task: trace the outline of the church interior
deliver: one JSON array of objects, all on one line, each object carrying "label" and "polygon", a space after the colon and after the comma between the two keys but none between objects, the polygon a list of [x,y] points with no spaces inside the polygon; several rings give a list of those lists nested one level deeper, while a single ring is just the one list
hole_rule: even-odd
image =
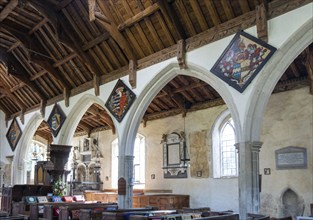
[{"label": "church interior", "polygon": [[0,188],[1,198],[0,219],[41,219],[168,220],[182,220],[195,218],[199,220],[222,219],[273,219],[313,220],[313,0],[44,0],[0,0]]}]

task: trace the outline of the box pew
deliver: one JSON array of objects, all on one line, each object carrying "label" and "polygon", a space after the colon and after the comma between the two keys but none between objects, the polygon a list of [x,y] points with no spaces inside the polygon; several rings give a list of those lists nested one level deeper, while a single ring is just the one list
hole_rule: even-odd
[{"label": "box pew", "polygon": [[259,214],[249,213],[248,214],[248,220],[270,220],[270,216],[266,215]]},{"label": "box pew", "polygon": [[[68,204],[60,206],[59,207],[59,218],[60,220],[75,219],[79,219],[80,211],[82,209],[89,209],[93,210],[95,209],[103,211],[110,210],[116,210],[118,207],[116,203],[81,203],[83,204],[71,203],[73,204]],[[48,218],[45,216],[44,214],[44,218]]]},{"label": "box pew", "polygon": [[171,214],[175,214],[178,212],[175,210],[155,210],[154,207],[147,207],[145,208],[139,208],[123,209],[119,209],[115,211],[111,211],[103,212],[102,215],[102,220],[130,220],[132,216],[142,216],[144,217],[153,215],[157,216]]},{"label": "box pew", "polygon": [[235,213],[223,213],[225,214],[211,216],[199,218],[195,218],[192,220],[239,220],[239,214]]},{"label": "box pew", "polygon": [[11,216],[1,217],[0,219],[3,220],[26,220],[29,218],[26,216],[21,216],[23,215],[19,216]]},{"label": "box pew", "polygon": [[[25,202],[24,198],[26,197],[35,196],[45,196],[49,193],[52,193],[52,186],[40,185],[18,184],[11,187],[3,187],[2,189],[1,206],[1,211],[2,213],[6,213],[8,215],[17,215],[20,211],[23,208],[20,208],[21,202]],[[27,210],[21,211],[26,214],[28,210],[29,212],[29,206],[25,204],[25,207],[23,204],[23,207]]]},{"label": "box pew", "polygon": [[206,215],[206,217],[200,217],[202,216],[204,212],[200,212],[180,213],[176,214],[154,215],[150,215],[146,216],[142,215],[138,215],[138,214],[130,216],[130,220],[192,220],[190,219],[197,220],[239,220],[239,215],[235,213],[227,212],[209,212],[205,211]]},{"label": "box pew", "polygon": [[[44,203],[38,203],[30,204],[30,219],[36,220],[43,216],[44,216],[44,212],[48,212],[47,216],[50,216],[52,217],[47,219],[53,219],[53,214],[54,208],[58,208],[60,206],[74,204],[81,204],[85,202],[46,202]],[[44,207],[47,206],[46,208]],[[48,207],[50,208],[47,208]],[[51,212],[51,215],[50,214]]]}]

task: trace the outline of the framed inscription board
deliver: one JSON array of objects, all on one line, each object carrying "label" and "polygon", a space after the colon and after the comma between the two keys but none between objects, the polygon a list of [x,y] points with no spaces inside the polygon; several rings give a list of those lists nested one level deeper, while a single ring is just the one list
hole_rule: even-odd
[{"label": "framed inscription board", "polygon": [[291,146],[287,146],[289,147],[282,148],[275,151],[275,155],[276,167],[278,169],[306,169],[307,167],[307,152],[306,148]]}]

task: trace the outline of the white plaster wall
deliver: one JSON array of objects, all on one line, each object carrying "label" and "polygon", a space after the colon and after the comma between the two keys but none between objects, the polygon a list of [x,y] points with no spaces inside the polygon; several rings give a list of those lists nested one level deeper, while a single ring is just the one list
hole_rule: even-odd
[{"label": "white plaster wall", "polygon": [[[183,131],[184,125],[182,114],[169,118],[151,121],[148,121],[146,127],[140,126],[138,132],[146,137],[146,182],[145,189],[167,189],[171,190],[176,194],[186,194],[190,195],[190,203],[191,207],[201,207],[208,206],[215,210],[233,210],[238,212],[238,182],[237,178],[227,179],[199,178],[191,178],[189,174],[187,179],[163,179],[163,148],[161,143],[162,134],[169,133],[175,131]],[[220,106],[195,112],[187,113],[185,124],[187,134],[196,131],[207,130],[208,141],[211,141],[211,127],[213,126],[215,118],[226,109],[226,105]],[[112,135],[111,131],[99,131],[99,141],[101,152],[103,153],[101,178],[103,182],[103,189],[111,189],[111,143],[116,137],[116,135]],[[78,145],[78,140],[85,137],[77,137],[73,139],[73,145]],[[90,136],[96,138],[98,134],[96,133]],[[155,179],[151,179],[151,174],[155,174]],[[214,167],[209,167],[210,173]],[[107,175],[110,180],[105,180]],[[207,159],[212,160],[212,158]],[[226,200],[222,198],[227,198]]]},{"label": "white plaster wall", "polygon": [[[281,197],[283,192],[288,188],[296,192],[300,198],[304,200],[305,208],[304,215],[310,216],[309,205],[313,200],[313,166],[312,161],[313,139],[313,95],[309,95],[309,87],[296,90],[277,94],[271,96],[267,108],[263,122],[261,140],[263,143],[260,154],[260,171],[262,175],[265,167],[271,169],[271,175],[263,175],[262,176],[261,211],[270,215],[279,217],[281,213],[280,206],[282,204]],[[299,169],[277,170],[275,162],[275,150],[288,146],[297,146],[307,148],[308,165],[308,169]]]},{"label": "white plaster wall", "polygon": [[[177,115],[173,117],[148,122],[145,128],[141,125],[138,132],[146,137],[146,189],[171,189],[174,193],[190,195],[190,207],[201,207],[208,206],[215,210],[233,210],[238,212],[238,182],[237,178],[231,179],[196,178],[191,178],[188,171],[188,179],[164,179],[162,167],[163,165],[163,148],[161,143],[162,134],[167,134],[175,131],[179,132],[184,130],[184,124],[182,115]],[[207,138],[209,141],[213,124],[215,119],[226,107],[225,105],[195,112],[187,113],[185,124],[185,130],[187,135],[195,131],[207,130],[208,137]],[[155,174],[155,179],[151,179],[151,174]],[[212,177],[212,165],[209,169]],[[206,143],[209,145],[212,143]],[[222,199],[226,197],[228,199]]]}]

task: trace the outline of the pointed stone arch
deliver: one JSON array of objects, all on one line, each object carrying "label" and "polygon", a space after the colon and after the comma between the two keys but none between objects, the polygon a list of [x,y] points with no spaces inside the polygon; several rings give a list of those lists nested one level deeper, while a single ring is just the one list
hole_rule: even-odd
[{"label": "pointed stone arch", "polygon": [[[71,109],[63,126],[59,135],[59,137],[58,144],[62,144],[67,145],[71,144],[72,139],[74,135],[76,127],[77,127],[81,119],[84,114],[92,104],[96,103],[103,107],[106,110],[105,105],[103,100],[93,95],[87,94],[85,94],[79,99]],[[113,123],[115,122],[114,120]]]},{"label": "pointed stone arch", "polygon": [[24,169],[25,165],[24,163],[25,155],[26,155],[31,144],[32,139],[36,131],[40,124],[44,119],[40,113],[36,112],[30,119],[27,124],[23,130],[23,133],[15,151],[15,155],[13,159],[13,184],[21,184],[25,183],[26,179],[26,174]]},{"label": "pointed stone arch", "polygon": [[259,75],[261,77],[255,78],[256,82],[248,101],[249,105],[247,113],[246,120],[243,133],[245,134],[245,140],[260,140],[260,131],[265,110],[270,97],[277,83],[285,71],[297,56],[306,48],[313,42],[312,33],[313,21],[313,17],[304,24],[278,49]]},{"label": "pointed stone arch", "polygon": [[177,63],[171,63],[160,71],[145,87],[137,99],[129,113],[128,121],[126,123],[125,129],[126,138],[121,139],[120,141],[123,141],[121,146],[126,146],[125,151],[125,155],[133,155],[133,145],[137,132],[139,126],[142,118],[146,110],[153,99],[162,88],[175,77],[179,75],[185,75],[194,77],[199,79],[207,83],[211,86],[220,94],[222,98],[225,102],[228,107],[235,122],[238,133],[238,138],[240,138],[241,132],[241,125],[238,111],[233,97],[229,91],[227,87],[228,85],[224,83],[218,78],[207,70],[192,63],[188,63],[188,69],[182,70],[179,67]]},{"label": "pointed stone arch", "polygon": [[303,215],[304,207],[304,201],[299,194],[295,191],[289,187],[285,189],[281,195],[280,208],[280,213],[281,217],[291,216],[294,217]]},{"label": "pointed stone arch", "polygon": [[[124,125],[123,135],[119,135],[119,145],[122,149],[119,150],[119,158],[121,159],[119,162],[119,177],[126,178],[127,184],[132,185],[130,173],[132,173],[133,157],[134,144],[137,132],[142,118],[146,110],[153,99],[162,88],[175,77],[179,75],[185,75],[197,78],[211,85],[221,96],[230,110],[231,114],[236,125],[236,129],[238,130],[238,137],[240,140],[241,130],[241,124],[238,109],[237,111],[237,106],[229,89],[227,84],[223,83],[220,79],[206,69],[190,62],[188,65],[188,69],[182,70],[179,67],[178,63],[171,63],[157,73],[151,81],[147,83],[130,110],[126,121]],[[131,190],[127,190],[126,196],[119,196],[118,201],[118,206],[126,208],[131,206],[131,202],[132,194]]]}]

